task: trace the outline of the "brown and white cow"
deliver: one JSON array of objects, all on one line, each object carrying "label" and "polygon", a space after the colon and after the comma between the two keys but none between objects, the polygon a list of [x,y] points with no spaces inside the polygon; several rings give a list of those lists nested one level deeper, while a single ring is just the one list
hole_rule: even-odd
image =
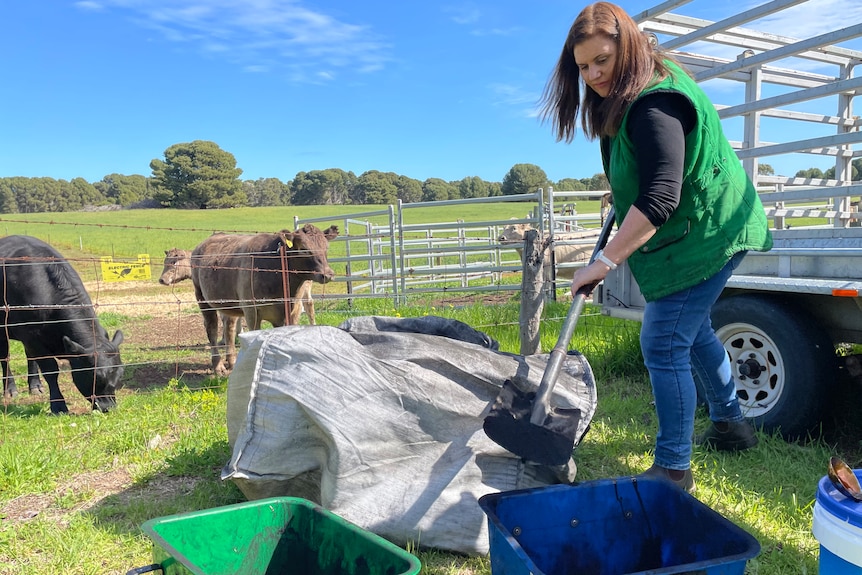
[{"label": "brown and white cow", "polygon": [[[265,319],[275,327],[284,326],[288,318],[292,324],[296,324],[302,307],[294,304],[298,295],[310,287],[310,282],[328,283],[335,274],[327,262],[328,243],[338,235],[337,225],[322,231],[312,224],[308,224],[296,231],[283,230],[278,233],[261,233],[252,235],[214,234],[199,244],[191,253],[191,275],[197,300],[203,316],[209,342],[213,350],[213,371],[222,376],[233,367],[236,356],[235,340],[237,319],[242,317],[249,329],[258,330]],[[225,356],[224,360],[218,351],[219,313],[222,317]],[[291,307],[290,317],[286,313],[286,307]]]},{"label": "brown and white cow", "polygon": [[[556,278],[571,279],[576,268],[559,265],[581,262],[586,263],[589,259],[598,236],[599,230],[587,230],[580,232],[554,233],[554,256],[557,267]],[[523,252],[525,233],[533,227],[527,223],[514,223],[506,225],[498,240],[500,244],[510,246],[516,250],[523,261]],[[548,236],[546,234],[542,241],[546,240]]]},{"label": "brown and white cow", "polygon": [[[165,251],[165,257],[163,265],[163,270],[158,280],[161,285],[170,286],[183,281],[192,279],[192,263],[191,258],[192,254],[192,250],[185,250],[178,248],[172,248]],[[222,327],[222,333],[231,333],[235,336],[240,332],[242,328],[240,323],[241,317],[221,314]],[[224,340],[220,340],[218,345],[222,346],[225,344]]]},{"label": "brown and white cow", "polygon": [[[163,264],[163,270],[159,279],[159,283],[166,286],[170,286],[182,281],[192,278],[191,268],[192,264],[192,250],[185,250],[178,248],[165,249],[165,258]],[[291,300],[300,304],[291,308],[291,326],[299,323],[301,313],[303,312],[307,315],[310,325],[316,325],[315,311],[312,293],[312,280],[306,280]]]}]

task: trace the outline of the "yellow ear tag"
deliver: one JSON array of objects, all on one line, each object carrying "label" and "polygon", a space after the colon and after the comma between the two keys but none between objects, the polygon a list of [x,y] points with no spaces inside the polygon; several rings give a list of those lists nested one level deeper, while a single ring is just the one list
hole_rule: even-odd
[{"label": "yellow ear tag", "polygon": [[287,248],[291,248],[293,247],[293,243],[292,240],[285,238],[285,244]]}]

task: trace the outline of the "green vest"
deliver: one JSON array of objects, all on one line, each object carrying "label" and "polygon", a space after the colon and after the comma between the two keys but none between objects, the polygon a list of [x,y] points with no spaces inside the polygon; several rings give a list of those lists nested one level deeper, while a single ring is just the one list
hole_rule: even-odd
[{"label": "green vest", "polygon": [[[649,241],[629,257],[628,263],[646,301],[652,301],[693,286],[711,277],[723,267],[735,253],[745,250],[768,251],[772,246],[772,238],[763,207],[753,185],[724,134],[719,117],[712,103],[697,83],[675,64],[668,62],[671,72],[667,78],[645,89],[639,96],[658,91],[680,92],[693,104],[698,122],[686,137],[681,198],[678,208]],[[627,132],[628,110],[616,136],[603,140],[602,153],[604,168],[612,189],[617,225],[621,224],[638,194],[638,174],[634,151],[636,143],[632,142]]]}]

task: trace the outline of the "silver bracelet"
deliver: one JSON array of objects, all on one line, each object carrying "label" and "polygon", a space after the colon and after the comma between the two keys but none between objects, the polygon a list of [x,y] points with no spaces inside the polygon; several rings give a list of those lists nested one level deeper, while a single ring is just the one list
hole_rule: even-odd
[{"label": "silver bracelet", "polygon": [[616,270],[619,265],[615,263],[606,256],[604,255],[603,250],[599,250],[594,259],[603,263],[608,266],[610,270]]}]

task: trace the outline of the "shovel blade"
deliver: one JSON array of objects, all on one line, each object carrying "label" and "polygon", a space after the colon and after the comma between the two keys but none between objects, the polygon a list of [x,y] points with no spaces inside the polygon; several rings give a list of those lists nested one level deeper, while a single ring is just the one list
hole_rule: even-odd
[{"label": "shovel blade", "polygon": [[552,408],[541,425],[533,424],[530,420],[536,392],[520,390],[511,380],[506,380],[489,413],[484,420],[483,428],[487,436],[500,446],[524,459],[543,465],[552,466],[565,465],[571,457],[582,413],[576,408],[568,409]]}]

